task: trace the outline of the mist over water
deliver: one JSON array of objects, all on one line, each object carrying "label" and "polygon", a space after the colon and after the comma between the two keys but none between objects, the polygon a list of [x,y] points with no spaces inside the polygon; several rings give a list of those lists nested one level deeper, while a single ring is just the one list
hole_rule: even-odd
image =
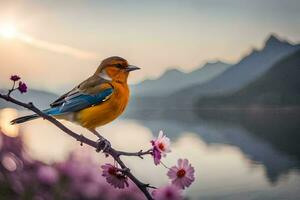
[{"label": "mist over water", "polygon": [[[178,158],[188,158],[195,168],[197,180],[185,193],[192,199],[249,199],[300,199],[298,188],[300,181],[300,175],[299,171],[300,165],[299,142],[299,114],[292,112],[245,113],[203,112],[196,114],[190,111],[174,110],[163,114],[158,110],[148,110],[130,117],[124,117],[104,127],[98,129],[112,144],[117,149],[128,151],[137,151],[150,148],[150,140],[162,129],[172,141],[172,153],[162,160],[168,166],[173,166]],[[49,163],[65,159],[70,152],[78,148],[90,149],[86,146],[81,147],[80,144],[44,120],[38,120],[23,125],[19,127],[24,138],[27,151],[35,158]],[[136,175],[146,182],[150,182],[154,185],[159,186],[168,183],[166,174],[167,170],[162,166],[155,167],[151,157],[147,157],[143,160],[129,157],[123,159]],[[66,125],[72,129],[89,137],[94,138],[91,134],[78,126],[66,122]],[[95,159],[99,159],[99,165],[104,162],[105,156],[94,152]]]}]

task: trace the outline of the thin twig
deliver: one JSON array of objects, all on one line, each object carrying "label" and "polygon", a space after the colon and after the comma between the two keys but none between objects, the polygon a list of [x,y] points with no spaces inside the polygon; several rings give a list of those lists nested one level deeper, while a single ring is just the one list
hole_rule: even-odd
[{"label": "thin twig", "polygon": [[161,165],[167,169],[171,169],[165,165],[161,160],[160,163],[161,164],[163,164]]},{"label": "thin twig", "polygon": [[[31,103],[24,103],[13,98],[9,95],[10,93],[6,95],[0,94],[0,98],[1,98],[7,101],[28,109],[32,111],[44,119],[47,120],[53,124],[66,133],[70,136],[74,138],[82,144],[86,144],[96,149],[100,147],[99,146],[98,143],[87,138],[80,134],[78,134],[74,132],[65,126],[60,122],[51,116],[46,114],[40,110]],[[144,152],[140,151],[136,153],[131,153],[127,152],[119,151],[116,150],[111,147],[105,149],[104,153],[108,154],[114,158],[114,159],[120,166],[124,171],[123,173],[130,178],[143,193],[148,200],[153,200],[153,199],[148,190],[148,188],[155,188],[147,184],[143,183],[136,178],[128,169],[124,163],[120,158],[121,155],[128,156],[135,156],[142,157],[142,155],[151,154],[150,150]]]},{"label": "thin twig", "polygon": [[10,95],[15,89],[15,85],[16,81],[13,81],[13,85],[11,89],[9,90],[8,91],[7,96],[11,96]]},{"label": "thin twig", "polygon": [[152,154],[152,149],[150,149],[146,151],[141,150],[138,152],[132,152],[134,153],[130,152],[118,151],[117,150],[118,156],[136,156],[141,158],[142,160],[143,158],[143,156],[146,155]]}]

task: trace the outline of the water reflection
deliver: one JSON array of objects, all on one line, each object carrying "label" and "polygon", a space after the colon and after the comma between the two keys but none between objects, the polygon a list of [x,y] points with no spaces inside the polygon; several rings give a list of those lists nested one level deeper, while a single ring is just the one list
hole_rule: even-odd
[{"label": "water reflection", "polygon": [[[233,117],[223,116],[216,117],[208,114],[199,117],[187,112],[180,111],[181,117],[177,117],[179,112],[167,113],[157,115],[152,111],[148,111],[139,116],[126,117],[98,130],[112,142],[113,146],[121,150],[136,151],[149,148],[153,134],[158,134],[159,129],[163,129],[172,140],[172,152],[164,161],[166,165],[173,165],[178,158],[188,158],[196,168],[196,182],[186,191],[187,195],[193,199],[300,199],[298,188],[300,182],[299,169],[299,158],[297,154],[297,147],[292,146],[300,142],[290,141],[286,136],[293,137],[295,133],[286,133],[291,130],[298,131],[298,125],[291,120],[296,118],[289,118],[288,126],[278,122],[274,126],[277,130],[270,130],[271,124],[275,121],[270,122],[266,119],[256,117],[259,122],[264,121],[260,125],[248,124],[248,118],[239,116],[236,121]],[[57,160],[62,160],[75,148],[82,148],[78,143],[44,120],[38,120],[21,126],[28,150],[33,157],[49,162]],[[162,167],[154,167],[152,159],[148,157],[143,160],[136,158],[124,158],[134,173],[144,181],[159,186],[167,183],[166,169]],[[67,123],[73,130],[83,133],[87,136],[94,137],[89,133],[75,125]],[[94,153],[101,163],[105,156]],[[289,142],[280,147],[278,140]],[[264,131],[271,132],[262,135]],[[278,133],[285,133],[283,137]],[[291,140],[298,140],[294,136]],[[250,122],[255,124],[255,119]],[[271,137],[273,133],[275,138]]]},{"label": "water reflection", "polygon": [[265,168],[266,176],[270,182],[275,184],[279,177],[292,170],[299,169],[300,163],[300,146],[298,145],[300,141],[300,112],[282,112],[272,111],[256,113],[235,112],[207,111],[200,111],[197,115],[192,112],[183,110],[170,112],[163,112],[160,110],[149,110],[141,114],[135,112],[134,118],[139,118],[139,122],[155,131],[162,127],[168,132],[173,134],[172,136],[176,138],[181,136],[182,132],[195,132],[205,143],[213,145],[218,144],[225,144],[232,145],[239,148],[252,162],[252,164],[262,164]]},{"label": "water reflection", "polygon": [[17,117],[18,113],[15,109],[9,108],[4,108],[6,109],[2,109],[0,113],[0,130],[6,134],[8,136],[13,137],[17,137],[18,135],[19,129],[18,131],[18,126],[11,126],[9,122],[10,122],[10,120]]}]

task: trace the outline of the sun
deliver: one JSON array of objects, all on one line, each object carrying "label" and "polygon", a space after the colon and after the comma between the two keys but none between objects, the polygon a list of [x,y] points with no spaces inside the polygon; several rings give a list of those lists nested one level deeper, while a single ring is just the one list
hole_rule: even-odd
[{"label": "sun", "polygon": [[1,24],[0,27],[0,35],[5,38],[10,39],[15,38],[17,34],[17,29],[15,25],[14,24],[10,24],[6,23],[8,24]]}]

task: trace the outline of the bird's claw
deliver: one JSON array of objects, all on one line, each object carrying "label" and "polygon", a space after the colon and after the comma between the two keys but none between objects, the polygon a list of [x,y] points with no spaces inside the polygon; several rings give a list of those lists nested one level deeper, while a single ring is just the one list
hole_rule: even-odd
[{"label": "bird's claw", "polygon": [[126,167],[127,168],[120,169],[120,171],[123,171],[121,172],[126,173],[130,172],[130,169]]},{"label": "bird's claw", "polygon": [[97,145],[96,152],[100,152],[102,150],[104,152],[111,147],[111,143],[107,140],[104,138],[102,138],[97,141]]}]

